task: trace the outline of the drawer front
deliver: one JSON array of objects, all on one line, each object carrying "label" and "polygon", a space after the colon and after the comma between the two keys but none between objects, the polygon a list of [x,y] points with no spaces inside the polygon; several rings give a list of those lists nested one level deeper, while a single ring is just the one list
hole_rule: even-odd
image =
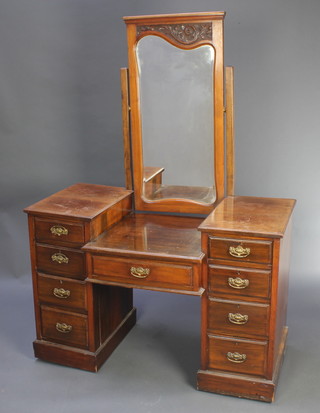
[{"label": "drawer front", "polygon": [[209,258],[228,260],[239,262],[248,262],[266,264],[271,264],[272,254],[272,241],[253,241],[237,239],[229,239],[209,237]]},{"label": "drawer front", "polygon": [[244,303],[209,299],[209,306],[208,329],[217,334],[253,338],[257,337],[259,338],[268,336],[269,306],[270,305]]},{"label": "drawer front", "polygon": [[35,221],[35,235],[37,242],[43,243],[58,244],[75,244],[82,245],[85,241],[84,228],[83,224],[70,222],[48,220],[36,218]]},{"label": "drawer front", "polygon": [[118,283],[131,284],[137,286],[151,287],[160,288],[192,289],[193,283],[193,271],[192,266],[174,264],[170,263],[147,260],[124,259],[99,256],[92,256],[92,274],[88,277]]},{"label": "drawer front", "polygon": [[80,314],[68,313],[58,310],[46,307],[41,307],[42,337],[46,340],[81,348],[88,348],[88,335],[87,316]]},{"label": "drawer front", "polygon": [[84,254],[81,252],[68,249],[52,247],[48,246],[38,245],[36,247],[36,253],[37,269],[39,272],[43,272],[56,275],[60,275],[72,278],[81,279],[85,279]]},{"label": "drawer front", "polygon": [[87,306],[86,287],[85,282],[65,280],[62,278],[52,277],[39,274],[38,277],[38,296],[41,303],[46,303],[64,307],[69,308],[73,308],[81,311],[86,311]]},{"label": "drawer front", "polygon": [[209,368],[238,373],[264,376],[266,369],[267,342],[262,342],[239,340],[231,340],[209,336],[209,358],[208,360]]},{"label": "drawer front", "polygon": [[270,298],[270,280],[271,272],[269,271],[242,269],[235,269],[228,267],[222,267],[209,265],[208,287],[209,293],[218,294],[228,294],[228,296],[239,297],[254,297],[266,299]]}]

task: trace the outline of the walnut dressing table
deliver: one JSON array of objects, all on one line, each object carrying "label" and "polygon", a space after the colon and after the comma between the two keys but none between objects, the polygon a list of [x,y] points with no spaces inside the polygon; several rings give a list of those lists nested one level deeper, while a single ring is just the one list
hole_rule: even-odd
[{"label": "walnut dressing table", "polygon": [[[44,360],[95,372],[136,323],[136,312],[132,300],[132,293],[135,288],[201,296],[201,364],[198,374],[198,389],[212,392],[272,402],[284,353],[287,334],[286,319],[291,218],[295,200],[233,196],[233,71],[223,67],[223,12],[206,13],[127,17],[129,69],[121,69],[123,128],[125,154],[126,188],[87,184],[75,184],[25,209],[28,213],[37,338],[34,342],[35,356]],[[177,114],[168,118],[174,109]]]}]

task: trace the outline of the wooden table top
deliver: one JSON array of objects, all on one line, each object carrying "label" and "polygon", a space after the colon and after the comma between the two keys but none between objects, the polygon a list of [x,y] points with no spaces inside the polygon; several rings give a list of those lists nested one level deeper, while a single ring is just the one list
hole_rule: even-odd
[{"label": "wooden table top", "polygon": [[293,210],[296,201],[292,199],[269,198],[234,196],[225,198],[205,220],[200,225],[199,230],[204,231],[218,231],[229,232],[260,236],[265,236],[278,238],[283,236]]},{"label": "wooden table top", "polygon": [[86,251],[129,256],[135,256],[154,257],[160,259],[171,259],[185,261],[201,262],[204,255],[201,251],[201,235],[197,228],[203,220],[202,218],[166,215],[150,214],[134,214],[126,217],[113,227],[104,233],[94,241],[87,244],[82,248]]},{"label": "wooden table top", "polygon": [[35,213],[38,215],[52,215],[64,217],[72,217],[86,219],[91,219],[98,215],[103,211],[118,202],[132,193],[132,191],[119,187],[89,184],[77,183],[54,194],[24,209],[24,211],[30,214]]}]

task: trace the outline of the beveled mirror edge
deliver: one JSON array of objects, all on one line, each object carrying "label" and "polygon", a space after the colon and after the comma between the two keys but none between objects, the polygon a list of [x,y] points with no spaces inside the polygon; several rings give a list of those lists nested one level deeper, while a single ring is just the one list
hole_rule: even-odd
[{"label": "beveled mirror edge", "polygon": [[[223,31],[224,12],[210,12],[206,13],[193,13],[164,15],[123,17],[127,27],[128,53],[131,130],[133,177],[135,196],[135,206],[136,210],[144,211],[205,214],[209,214],[225,195],[225,176],[224,121],[224,86]],[[137,63],[135,53],[138,40],[149,32],[141,35],[137,33],[137,26],[146,24],[199,23],[205,21],[210,23],[212,28],[212,40],[207,39],[196,41],[191,44],[178,44],[180,48],[185,49],[194,48],[201,44],[210,44],[215,50],[214,80],[215,84],[214,95],[214,162],[215,168],[214,172],[216,199],[212,204],[205,204],[196,201],[174,198],[157,201],[149,201],[143,198],[143,171],[142,138]],[[168,40],[161,32],[155,34]],[[175,39],[169,39],[170,43],[176,44]]]}]

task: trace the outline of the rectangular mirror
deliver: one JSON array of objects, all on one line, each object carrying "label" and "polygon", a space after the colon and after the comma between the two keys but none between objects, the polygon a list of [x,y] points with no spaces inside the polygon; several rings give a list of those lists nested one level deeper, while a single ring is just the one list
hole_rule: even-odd
[{"label": "rectangular mirror", "polygon": [[[213,160],[213,78],[214,50],[212,46],[203,45],[191,50],[180,49],[158,36],[146,36],[139,40],[136,51],[139,70],[139,84],[141,108],[144,176],[143,185],[143,197],[148,201],[171,198],[178,198],[194,200],[206,204],[212,204],[215,200],[215,190]],[[157,174],[162,174],[161,179],[155,179]],[[149,170],[154,167],[151,177]]]},{"label": "rectangular mirror", "polygon": [[224,13],[208,13],[128,17],[124,18],[127,25],[128,40],[132,154],[134,187],[136,200],[136,209],[154,211],[209,213],[217,201],[224,196],[224,136],[223,113],[223,23]]}]

